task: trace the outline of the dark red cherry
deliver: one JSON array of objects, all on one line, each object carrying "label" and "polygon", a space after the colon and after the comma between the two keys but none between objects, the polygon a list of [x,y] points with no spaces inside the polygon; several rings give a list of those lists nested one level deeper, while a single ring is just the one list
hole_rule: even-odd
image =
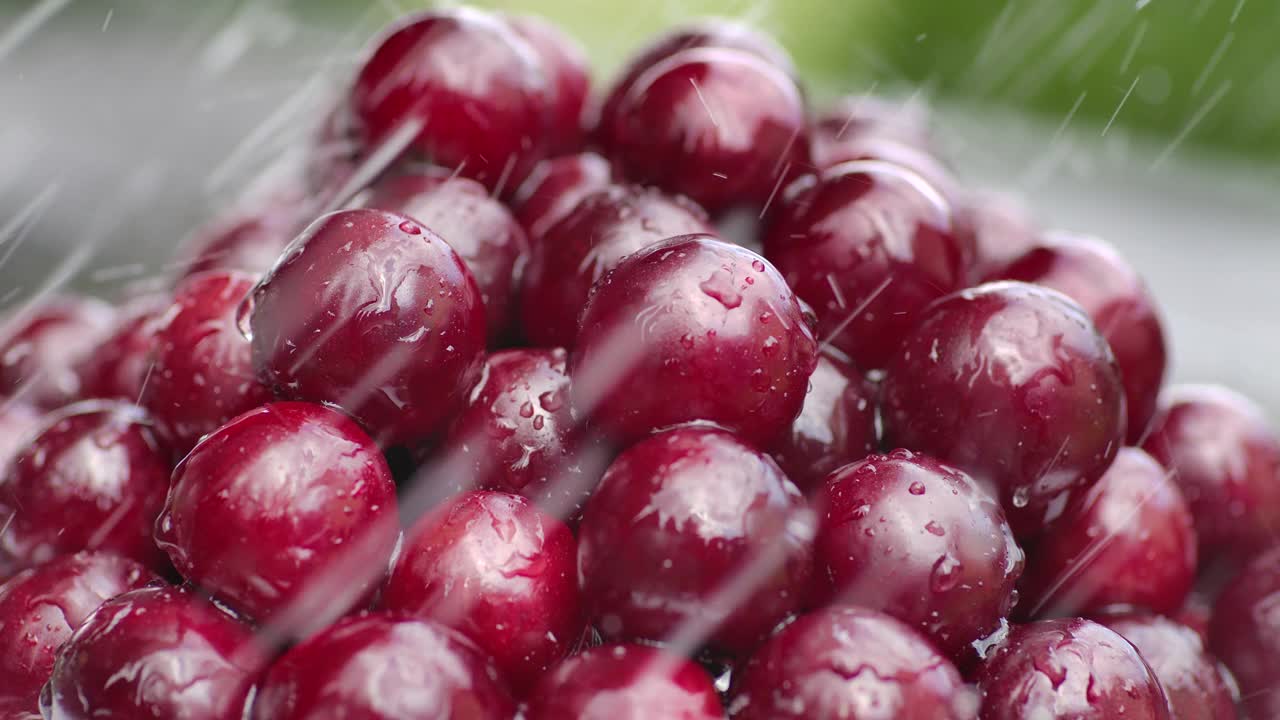
[{"label": "dark red cherry", "polygon": [[508,16],[506,20],[514,29],[534,50],[543,67],[549,81],[552,98],[551,106],[551,152],[572,152],[583,145],[584,127],[584,114],[590,90],[590,65],[585,49],[556,25],[535,15]]},{"label": "dark red cherry", "polygon": [[955,229],[970,254],[970,278],[976,281],[1002,268],[1040,244],[1044,238],[1042,229],[1022,202],[1011,196],[990,192],[971,192],[961,196],[955,204]]},{"label": "dark red cherry", "polygon": [[479,384],[472,390],[467,406],[455,419],[443,446],[460,455],[468,471],[458,478],[457,490],[479,487],[521,494],[559,517],[575,517],[602,473],[598,449],[587,439],[570,413],[566,351],[559,349],[513,349],[489,355]]},{"label": "dark red cherry", "polygon": [[1271,718],[1280,717],[1280,643],[1280,548],[1273,548],[1249,561],[1223,591],[1215,604],[1210,629],[1210,647],[1232,672],[1238,684],[1243,707],[1251,718]]},{"label": "dark red cherry", "polygon": [[1166,371],[1166,342],[1159,311],[1145,283],[1112,246],[1094,238],[1056,233],[1050,235],[1044,243],[992,275],[991,279],[1021,280],[1058,290],[1078,302],[1088,313],[1114,353],[1124,382],[1128,421],[1127,442],[1140,443],[1156,408],[1157,397]]},{"label": "dark red cherry", "polygon": [[24,571],[0,586],[0,645],[7,649],[0,656],[0,717],[6,702],[37,717],[36,708],[40,691],[52,672],[57,652],[73,633],[102,602],[154,580],[154,575],[137,562],[115,554],[102,552],[82,552],[59,558],[37,568]]},{"label": "dark red cherry", "polygon": [[295,193],[279,193],[251,205],[234,209],[224,216],[215,219],[197,232],[180,253],[180,273],[182,278],[209,271],[241,271],[260,276],[270,269],[306,218],[302,217],[303,199]]},{"label": "dark red cherry", "polygon": [[239,271],[216,271],[193,276],[182,282],[175,291],[174,302],[162,317],[154,342],[154,362],[139,401],[154,417],[158,431],[180,458],[203,436],[237,415],[270,400],[270,391],[255,379],[251,364],[250,345],[237,326],[237,310],[253,286],[255,276]]},{"label": "dark red cherry", "polygon": [[165,507],[156,524],[156,539],[181,574],[229,606],[260,622],[277,622],[282,633],[304,633],[322,626],[353,607],[382,581],[398,536],[397,504],[392,476],[378,447],[352,420],[332,409],[308,403],[282,402],[261,406],[232,420],[202,440],[175,470]]},{"label": "dark red cherry", "polygon": [[960,184],[947,165],[925,148],[900,140],[879,135],[868,135],[846,139],[824,148],[825,156],[819,158],[815,156],[815,166],[823,170],[851,161],[880,161],[912,171],[929,183],[954,208],[956,199],[962,195]]},{"label": "dark red cherry", "polygon": [[651,188],[614,185],[585,196],[573,210],[548,230],[533,246],[529,262],[524,274],[520,313],[524,336],[535,345],[572,348],[577,336],[579,314],[596,282],[626,257],[667,238],[685,234],[714,232],[702,210],[682,197],[673,197]]},{"label": "dark red cherry", "polygon": [[110,331],[115,321],[115,315],[110,306],[97,300],[75,296],[54,296],[21,306],[5,317],[0,317],[0,393],[46,409],[55,408],[79,397],[80,382],[74,366],[89,354]]},{"label": "dark red cherry", "polygon": [[1125,424],[1123,388],[1112,352],[1081,307],[1057,292],[1021,283],[990,283],[949,296],[928,307],[887,366],[882,388],[882,412],[887,445],[916,449],[962,469],[1000,496],[1016,534],[1023,539],[1040,533],[1044,523],[1062,514],[1073,492],[1089,487],[1105,471],[1123,443]]},{"label": "dark red cherry", "polygon": [[706,18],[671,30],[657,37],[634,53],[615,79],[601,108],[597,132],[599,140],[605,145],[609,144],[614,126],[619,117],[620,105],[640,78],[655,65],[682,51],[697,48],[729,48],[753,54],[791,77],[796,77],[796,72],[791,57],[771,36],[742,23],[722,18]]},{"label": "dark red cherry", "polygon": [[361,204],[367,207],[392,211],[412,218],[444,239],[465,262],[480,290],[486,311],[488,332],[491,339],[501,338],[509,327],[513,312],[512,301],[519,274],[527,258],[529,243],[524,231],[506,207],[492,197],[482,185],[469,179],[425,174],[402,174],[388,177],[376,184]]},{"label": "dark red cherry", "polygon": [[115,329],[99,345],[96,350],[84,358],[77,366],[80,382],[80,395],[85,398],[139,400],[145,383],[152,370],[156,334],[164,312],[170,308],[171,298],[167,295],[142,295],[119,309]]},{"label": "dark red cherry", "polygon": [[1123,448],[1103,476],[1050,525],[1029,553],[1028,569],[1020,587],[1024,596],[1019,611],[1029,617],[1052,617],[1090,615],[1112,607],[1135,607],[1163,613],[1175,612],[1182,605],[1194,581],[1197,565],[1196,539],[1190,511],[1177,488],[1160,465],[1138,448]]},{"label": "dark red cherry", "polygon": [[612,168],[604,158],[592,151],[545,160],[536,167],[521,185],[512,202],[516,216],[535,245],[551,227],[574,209],[582,198],[596,191],[608,187],[612,179]]},{"label": "dark red cherry", "polygon": [[[0,477],[5,473],[12,458],[25,448],[40,426],[41,415],[36,409],[18,399],[7,399],[0,397]],[[0,581],[3,581],[3,572],[0,570]]]},{"label": "dark red cherry", "polygon": [[753,653],[749,661],[735,673],[729,709],[734,720],[836,720],[846,718],[861,720],[975,720],[979,702],[953,665],[907,625],[874,610],[850,606],[833,606],[802,616],[779,630]]},{"label": "dark red cherry", "polygon": [[332,201],[355,173],[361,162],[365,161],[372,149],[367,145],[367,138],[355,116],[348,97],[344,95],[329,101],[329,107],[307,139],[302,171],[305,188],[316,201]]},{"label": "dark red cherry", "polygon": [[839,165],[792,184],[765,237],[765,253],[800,297],[813,306],[819,318],[819,337],[848,355],[863,370],[882,368],[920,318],[924,308],[937,298],[965,286],[965,257],[952,231],[949,205],[932,186],[912,172],[887,163],[867,161]]},{"label": "dark red cherry", "polygon": [[579,530],[578,576],[590,617],[606,638],[668,640],[678,645],[707,643],[734,654],[748,650],[775,625],[799,607],[810,573],[814,520],[801,494],[768,456],[753,449],[725,431],[690,427],[663,432],[632,446],[613,462],[587,505]]},{"label": "dark red cherry", "polygon": [[581,329],[570,362],[571,391],[577,408],[616,438],[634,440],[654,430],[688,421],[706,420],[737,432],[747,441],[765,446],[783,436],[802,407],[809,377],[817,363],[817,345],[799,303],[776,270],[762,258],[748,250],[702,235],[676,237],[632,254],[597,284],[582,314]]},{"label": "dark red cherry", "polygon": [[773,446],[772,455],[791,480],[805,492],[820,487],[828,474],[839,467],[861,459],[875,451],[877,443],[875,386],[851,365],[823,353],[810,379],[809,387],[801,412],[782,441]]},{"label": "dark red cherry", "polygon": [[847,603],[885,612],[914,627],[957,663],[974,658],[974,645],[999,630],[1015,601],[1014,585],[1023,569],[1023,556],[998,504],[977,487],[969,477],[926,456],[899,449],[888,455],[873,455],[833,473],[812,501],[821,518],[815,544],[814,601]]},{"label": "dark red cherry", "polygon": [[1167,700],[1158,680],[1133,646],[1117,633],[1093,621],[1076,618],[1042,621],[1014,628],[1003,643],[997,646],[978,671],[977,681],[983,698],[981,720],[1035,720],[1041,718],[1070,718],[1074,720],[1170,720]]},{"label": "dark red cherry", "polygon": [[809,163],[809,142],[804,95],[790,76],[756,55],[742,50],[706,47],[683,50],[659,62],[640,75],[619,100],[607,134],[606,154],[633,180],[689,196],[714,213],[739,205],[763,207],[792,174]]},{"label": "dark red cherry", "polygon": [[1184,385],[1171,387],[1162,394],[1157,415],[1143,448],[1167,469],[1191,508],[1200,544],[1202,564],[1217,559],[1240,559],[1251,551],[1275,545],[1280,529],[1280,437],[1257,405],[1240,394],[1219,386]]},{"label": "dark red cherry", "polygon": [[1225,671],[1203,646],[1201,638],[1194,630],[1158,615],[1131,614],[1103,617],[1098,620],[1129,641],[1139,652],[1164,690],[1169,702],[1171,720],[1235,720],[1237,715],[1231,690],[1224,676]]},{"label": "dark red cherry", "polygon": [[89,720],[93,718],[181,718],[185,720],[239,720],[257,674],[266,663],[249,627],[187,590],[167,587],[149,587],[131,591],[107,601],[83,623],[63,648],[41,698],[41,713],[50,720]]},{"label": "dark red cherry", "polygon": [[163,559],[151,538],[151,527],[163,503],[169,480],[170,454],[153,436],[150,419],[136,407],[119,401],[87,401],[65,407],[45,418],[37,436],[13,458],[7,473],[0,480],[0,527],[6,529],[0,537],[0,568],[28,567],[85,549],[111,550],[154,567]]},{"label": "dark red cherry", "polygon": [[650,646],[634,644],[593,647],[568,659],[543,676],[530,695],[526,715],[527,720],[648,720],[656,718],[667,720],[723,720],[725,715],[711,679],[703,669],[687,659]]},{"label": "dark red cherry", "polygon": [[461,257],[438,235],[405,215],[369,209],[333,212],[318,219],[291,244],[289,251],[253,291],[250,319],[254,366],[260,378],[284,398],[333,404],[354,417],[383,445],[413,444],[437,434],[462,403],[480,371],[486,339],[485,311],[479,288]]},{"label": "dark red cherry", "polygon": [[366,131],[369,143],[406,142],[410,151],[498,191],[523,177],[546,152],[555,107],[552,80],[534,48],[503,20],[487,12],[469,8],[449,8],[410,15],[395,23],[377,42],[355,79],[350,99],[356,119]]},{"label": "dark red cherry", "polygon": [[516,707],[489,659],[465,637],[436,623],[375,614],[345,619],[290,650],[271,666],[257,693],[252,717],[256,720],[299,720],[323,717],[337,717],[364,720],[512,720]]},{"label": "dark red cherry", "polygon": [[900,100],[866,94],[843,96],[814,119],[813,126],[813,156],[816,166],[822,167],[855,158],[849,157],[838,159],[844,147],[867,138],[876,138],[889,140],[925,151],[932,145],[929,110],[924,103],[914,98]]},{"label": "dark red cherry", "polygon": [[493,659],[500,672],[514,686],[523,689],[576,646],[585,628],[576,576],[577,543],[567,526],[521,497],[502,492],[476,491],[454,497],[424,516],[409,533],[382,596],[382,606],[389,610],[435,621],[463,632]]}]

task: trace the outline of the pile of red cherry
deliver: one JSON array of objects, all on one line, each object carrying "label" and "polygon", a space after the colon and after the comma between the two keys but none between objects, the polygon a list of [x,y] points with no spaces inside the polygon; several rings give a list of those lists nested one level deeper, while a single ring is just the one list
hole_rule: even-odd
[{"label": "pile of red cherry", "polygon": [[0,336],[0,615],[0,718],[365,719],[1050,719],[1207,720],[1280,718],[1280,439],[1251,402],[1221,387],[1164,387],[1166,351],[1158,308],[1134,271],[1104,242],[1041,230],[1013,208],[963,189],[935,157],[918,107],[854,97],[813,118],[785,51],[755,32],[718,20],[674,31],[642,49],[597,104],[580,50],[546,22],[458,8],[406,17],[376,41],[344,95],[307,141],[296,184],[250,198],[184,248],[184,271],[162,292],[135,293],[115,306],[61,294],[11,310]]}]

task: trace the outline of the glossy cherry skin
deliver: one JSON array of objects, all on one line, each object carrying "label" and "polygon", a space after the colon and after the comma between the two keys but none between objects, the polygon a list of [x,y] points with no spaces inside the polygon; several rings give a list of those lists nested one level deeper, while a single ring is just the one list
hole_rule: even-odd
[{"label": "glossy cherry skin", "polygon": [[237,311],[256,280],[254,276],[240,271],[215,271],[193,276],[182,282],[175,291],[173,305],[162,315],[155,337],[153,364],[139,403],[155,418],[157,430],[180,458],[203,436],[237,415],[271,400],[270,391],[255,378],[252,368],[250,345],[237,326]]},{"label": "glossy cherry skin", "polygon": [[259,276],[269,270],[307,218],[303,214],[303,199],[294,193],[280,193],[249,206],[236,208],[224,215],[215,219],[197,232],[180,253],[182,278],[209,271],[240,271]]},{"label": "glossy cherry skin", "polygon": [[253,291],[249,319],[255,367],[259,377],[283,398],[335,404],[356,419],[383,445],[413,444],[435,436],[459,407],[481,369],[486,338],[485,310],[480,290],[462,259],[439,235],[403,215],[368,208],[335,212],[319,218],[296,239],[282,259]]},{"label": "glossy cherry skin", "polygon": [[536,242],[563,217],[571,212],[582,198],[596,191],[608,187],[613,179],[612,166],[602,157],[592,151],[548,159],[538,164],[521,185],[512,201],[516,216],[532,241]]},{"label": "glossy cherry skin", "polygon": [[110,306],[97,300],[67,295],[43,299],[33,304],[21,306],[6,317],[0,317],[0,394],[18,397],[27,403],[46,409],[55,408],[77,398],[80,391],[79,377],[75,370],[76,364],[90,353],[112,328],[115,316]]},{"label": "glossy cherry skin", "polygon": [[111,553],[86,551],[56,559],[42,566],[24,571],[0,586],[0,643],[6,650],[0,657],[0,709],[8,702],[34,715],[40,691],[52,672],[57,652],[73,633],[101,603],[117,595],[142,586],[155,579],[151,572],[135,561]]},{"label": "glossy cherry skin", "polygon": [[41,564],[59,556],[87,549],[111,550],[154,567],[163,561],[151,538],[151,527],[163,503],[169,480],[169,451],[155,439],[148,416],[133,405],[114,401],[88,401],[71,405],[46,417],[38,434],[27,447],[14,457],[7,472],[0,480],[0,525],[6,528],[0,540],[0,568],[21,568]]},{"label": "glossy cherry skin", "polygon": [[1190,628],[1158,615],[1130,614],[1103,617],[1098,620],[1129,641],[1139,652],[1164,690],[1169,702],[1171,720],[1235,720],[1237,715],[1231,690],[1224,676],[1225,670],[1206,650],[1199,635]]},{"label": "glossy cherry skin", "polygon": [[[711,646],[732,653],[747,651],[775,625],[798,608],[811,573],[811,547],[815,523],[802,495],[768,456],[753,449],[725,431],[690,426],[665,432],[633,445],[613,462],[587,505],[579,530],[578,576],[590,617],[606,638],[663,640],[694,631]],[[752,577],[756,582],[738,589],[742,577]]]},{"label": "glossy cherry skin", "polygon": [[1155,411],[1158,396],[1166,371],[1166,343],[1160,315],[1154,299],[1143,281],[1112,246],[1094,238],[1057,233],[1049,236],[1044,243],[992,275],[991,279],[1017,280],[1041,285],[1061,292],[1079,303],[1088,313],[1114,353],[1124,382],[1128,422],[1127,441],[1134,444],[1141,441]]},{"label": "glossy cherry skin", "polygon": [[1113,607],[1136,607],[1162,613],[1172,612],[1181,607],[1195,579],[1197,564],[1196,538],[1191,513],[1177,488],[1160,465],[1138,448],[1123,448],[1100,480],[1077,498],[1060,517],[1053,521],[1028,555],[1028,570],[1021,585],[1023,599],[1019,611],[1029,617],[1067,617],[1093,614]]},{"label": "glossy cherry skin", "polygon": [[88,720],[92,718],[181,718],[185,720],[239,720],[255,678],[266,662],[250,628],[187,590],[160,586],[137,589],[107,601],[81,625],[61,651],[48,684],[42,692],[41,711],[48,720]]},{"label": "glossy cherry skin", "polygon": [[1093,621],[1076,618],[1042,621],[1014,628],[1004,642],[996,648],[979,669],[977,679],[983,698],[981,720],[1030,720],[1047,717],[1077,720],[1114,720],[1118,718],[1137,720],[1169,720],[1170,716],[1166,697],[1157,679],[1135,648],[1120,635]]},{"label": "glossy cherry skin", "polygon": [[585,196],[574,209],[552,227],[535,243],[524,275],[520,309],[523,334],[531,343],[542,346],[571,348],[576,340],[579,315],[593,287],[601,277],[629,255],[672,236],[714,232],[702,210],[682,197],[673,197],[651,188],[614,185]]},{"label": "glossy cherry skin", "polygon": [[966,285],[964,254],[952,231],[949,205],[933,187],[912,172],[887,163],[867,161],[842,164],[800,180],[787,189],[787,193],[765,237],[765,252],[797,294],[813,307],[819,318],[819,336],[849,356],[854,364],[865,371],[883,367],[930,302]]},{"label": "glossy cherry skin", "polygon": [[518,15],[505,18],[510,26],[531,46],[541,63],[550,82],[551,100],[550,150],[557,153],[574,151],[583,145],[584,127],[583,122],[590,89],[590,66],[586,51],[578,41],[568,35],[553,23],[534,15]]},{"label": "glossy cherry skin", "polygon": [[882,387],[882,413],[887,445],[916,449],[962,469],[1000,498],[1019,539],[1039,534],[1045,523],[1062,514],[1072,493],[1090,486],[1105,471],[1122,445],[1125,428],[1123,385],[1111,350],[1081,307],[1057,292],[1021,283],[990,283],[946,297],[928,308],[888,365]]},{"label": "glossy cherry skin", "polygon": [[846,139],[824,148],[825,156],[813,162],[820,169],[826,169],[851,161],[880,161],[914,172],[936,190],[954,209],[957,198],[962,195],[960,183],[946,164],[928,150],[906,142],[879,135],[867,135]]},{"label": "glossy cherry skin", "polygon": [[1210,648],[1229,668],[1238,683],[1243,707],[1251,718],[1268,718],[1280,716],[1280,685],[1275,681],[1280,675],[1280,548],[1274,548],[1252,558],[1226,587],[1218,598],[1214,608],[1210,628]]},{"label": "glossy cherry skin", "polygon": [[456,632],[436,623],[373,613],[345,619],[287,652],[270,667],[258,691],[252,717],[256,720],[298,720],[321,717],[339,717],[354,720],[451,720],[458,717],[479,720],[510,720],[515,714],[515,705],[492,663],[475,645]]},{"label": "glossy cherry skin", "polygon": [[[25,448],[40,427],[41,416],[38,410],[19,400],[0,398],[0,477],[5,473],[12,458]],[[3,572],[0,570],[0,581],[3,581]]]},{"label": "glossy cherry skin", "polygon": [[1043,230],[1022,202],[1015,197],[989,192],[970,192],[959,197],[955,204],[955,225],[957,233],[970,254],[970,276],[975,282],[1005,267],[1010,263],[1040,245],[1044,238]]},{"label": "glossy cherry skin", "polygon": [[524,688],[574,648],[585,628],[576,575],[577,542],[566,525],[519,496],[501,492],[475,491],[451,498],[424,517],[411,529],[382,595],[383,608],[438,622],[464,633],[491,657],[504,677],[517,688]]},{"label": "glossy cherry skin", "polygon": [[635,644],[609,644],[586,650],[564,661],[541,678],[530,695],[525,717],[530,720],[646,720],[653,718],[668,720],[724,720],[725,714],[711,679],[702,668],[686,659],[651,646]]},{"label": "glossy cherry skin", "polygon": [[583,312],[580,332],[570,360],[571,393],[577,408],[610,436],[633,441],[657,429],[695,420],[710,421],[740,434],[746,441],[766,446],[783,436],[802,408],[809,378],[817,363],[817,345],[798,301],[776,270],[764,259],[746,249],[703,236],[676,237],[630,255],[597,284]]},{"label": "glossy cherry skin", "polygon": [[814,119],[812,132],[813,158],[818,168],[856,158],[842,157],[844,148],[867,138],[885,139],[926,151],[932,146],[930,113],[923,103],[913,99],[899,100],[865,94],[843,96]]},{"label": "glossy cherry skin", "polygon": [[518,277],[527,258],[529,246],[526,234],[507,208],[492,197],[482,185],[470,179],[424,174],[404,174],[388,177],[376,184],[363,202],[366,207],[392,211],[412,218],[444,239],[463,260],[479,288],[486,312],[488,331],[491,339],[501,338],[511,324],[513,296]]},{"label": "glossy cherry skin", "polygon": [[856,720],[974,720],[978,701],[953,665],[908,626],[884,614],[866,608],[836,605],[805,615],[780,629],[753,653],[749,661],[735,673],[729,709],[734,720],[832,720],[848,718]]},{"label": "glossy cherry skin", "polygon": [[662,61],[682,51],[697,48],[728,48],[753,54],[793,78],[796,74],[792,58],[772,37],[745,24],[722,18],[707,18],[689,24],[677,27],[655,38],[649,43],[635,52],[618,74],[612,85],[599,113],[598,140],[607,146],[619,115],[621,105],[641,76]]},{"label": "glossy cherry skin", "polygon": [[877,446],[876,409],[876,391],[874,385],[850,365],[827,354],[822,354],[810,379],[809,387],[801,412],[784,438],[773,446],[772,455],[789,478],[805,492],[820,487],[828,474],[841,466],[860,460],[875,451]]},{"label": "glossy cherry skin", "polygon": [[209,591],[220,601],[258,622],[275,621],[286,634],[317,629],[354,606],[382,581],[399,534],[394,480],[378,447],[351,419],[328,407],[300,402],[271,403],[238,416],[202,440],[175,470],[165,507],[156,524],[156,539],[183,577]]},{"label": "glossy cherry skin", "polygon": [[477,487],[505,491],[525,496],[559,517],[574,518],[593,489],[603,468],[595,456],[601,454],[570,414],[567,354],[563,349],[529,349],[504,350],[488,356],[482,377],[470,395],[467,407],[455,418],[443,446],[460,455],[467,472],[459,474],[458,491]]},{"label": "glossy cherry skin", "polygon": [[1203,564],[1220,558],[1239,558],[1254,550],[1273,546],[1280,529],[1280,437],[1257,405],[1234,391],[1219,386],[1185,385],[1171,387],[1162,394],[1157,415],[1143,447],[1170,472],[1171,477],[1181,490],[1194,516]]},{"label": "glossy cherry skin", "polygon": [[[496,190],[525,176],[546,151],[555,108],[553,82],[534,48],[498,16],[472,8],[452,8],[413,14],[397,22],[380,38],[356,76],[350,98],[355,118],[367,132],[368,141],[373,147],[409,131],[409,150],[437,165],[456,170]],[[459,72],[458,62],[465,57],[466,72]],[[421,126],[417,133],[403,129],[412,125]]]},{"label": "glossy cherry skin", "polygon": [[791,174],[809,163],[809,141],[804,97],[793,79],[783,71],[752,53],[740,50],[706,47],[684,50],[660,61],[641,74],[618,101],[607,135],[606,154],[629,178],[691,197],[713,213],[738,205],[762,207]]},{"label": "glossy cherry skin", "polygon": [[156,294],[141,296],[119,309],[115,328],[98,347],[78,364],[77,369],[80,379],[80,395],[85,398],[122,399],[137,402],[152,369],[156,335],[164,312],[169,309],[171,298],[167,295]]},{"label": "glossy cherry skin", "polygon": [[974,644],[999,630],[1015,601],[1014,586],[1023,569],[1023,556],[998,504],[963,473],[921,454],[899,449],[887,455],[874,455],[835,471],[811,502],[821,516],[815,546],[814,601],[822,603],[833,601],[880,610],[912,626],[957,663],[967,662],[974,657]]}]

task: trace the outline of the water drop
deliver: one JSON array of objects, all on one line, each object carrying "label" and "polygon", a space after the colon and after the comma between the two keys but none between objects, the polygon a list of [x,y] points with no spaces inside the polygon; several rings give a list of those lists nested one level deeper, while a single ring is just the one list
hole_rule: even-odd
[{"label": "water drop", "polygon": [[1029,490],[1027,486],[1021,486],[1014,490],[1011,501],[1014,507],[1019,508],[1025,508],[1029,502]]},{"label": "water drop", "polygon": [[405,220],[398,225],[399,229],[404,232],[413,235],[419,235],[423,232],[418,224],[410,220]]},{"label": "water drop", "polygon": [[949,553],[940,558],[934,563],[930,577],[930,587],[932,591],[939,593],[947,592],[955,588],[959,581],[960,577],[961,563]]},{"label": "water drop", "polygon": [[910,494],[918,496],[926,494],[926,488],[924,484],[918,481],[910,483],[908,490]]},{"label": "water drop", "polygon": [[722,269],[714,272],[705,280],[699,284],[699,288],[708,296],[716,300],[727,309],[733,309],[739,307],[742,302],[742,295],[735,289],[731,273]]},{"label": "water drop", "polygon": [[751,265],[753,269],[758,272],[764,272],[766,268],[765,263],[761,260],[757,259],[752,261]]},{"label": "water drop", "polygon": [[526,401],[519,407],[519,413],[521,417],[528,418],[533,417],[535,411],[532,402]]},{"label": "water drop", "polygon": [[933,535],[940,537],[945,536],[945,530],[938,522],[930,520],[925,526],[926,530]]}]

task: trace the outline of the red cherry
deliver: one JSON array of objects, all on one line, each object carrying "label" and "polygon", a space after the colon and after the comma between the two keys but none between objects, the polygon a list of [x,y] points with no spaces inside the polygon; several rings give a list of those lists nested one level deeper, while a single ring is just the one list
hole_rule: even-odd
[{"label": "red cherry", "polygon": [[1043,231],[1026,207],[1014,197],[990,192],[975,192],[961,195],[955,204],[955,226],[957,234],[970,254],[970,268],[969,277],[975,280],[983,278],[1005,267],[1011,262],[1039,245],[1043,239]]},{"label": "red cherry", "polygon": [[1125,427],[1123,388],[1112,353],[1081,307],[1057,292],[1021,283],[990,283],[948,296],[929,307],[888,364],[882,388],[882,410],[887,444],[921,451],[964,470],[1000,496],[1016,534],[1022,539],[1041,533],[1044,523],[1062,514],[1072,494],[1090,486],[1106,470],[1122,444]]},{"label": "red cherry", "polygon": [[589,614],[605,637],[668,640],[679,644],[706,641],[732,653],[747,651],[776,624],[798,608],[810,574],[813,521],[802,496],[771,459],[723,431],[703,428],[681,428],[656,435],[625,450],[610,466],[586,508],[579,531],[578,575]]},{"label": "red cherry", "polygon": [[581,328],[570,362],[571,389],[577,409],[592,416],[601,428],[618,439],[635,440],[659,428],[696,420],[708,421],[738,432],[748,441],[766,446],[781,437],[801,410],[809,377],[817,363],[817,345],[796,299],[772,265],[748,250],[704,236],[690,235],[671,239],[632,254],[597,284],[583,312]]},{"label": "red cherry", "polygon": [[949,206],[933,187],[909,171],[883,162],[856,162],[840,165],[792,184],[765,237],[765,255],[771,259],[798,295],[813,306],[819,318],[819,336],[846,354],[864,371],[883,367],[930,302],[965,285],[964,255],[952,231]]},{"label": "red cherry", "polygon": [[[41,415],[36,409],[16,399],[8,399],[0,398],[0,477],[7,471],[8,465],[15,456],[26,447],[40,426]],[[0,582],[4,575],[0,572]]]},{"label": "red cherry", "polygon": [[978,703],[971,690],[965,686],[957,669],[926,641],[901,622],[873,610],[847,606],[832,606],[798,618],[782,628],[752,654],[750,659],[735,675],[730,711],[734,720],[835,720],[846,717],[861,720],[893,720],[899,718],[930,720],[975,720]]},{"label": "red cherry", "polygon": [[77,365],[80,382],[80,395],[85,398],[122,399],[137,402],[152,371],[156,336],[164,312],[169,309],[171,298],[166,295],[153,294],[142,296],[130,302],[119,310],[115,329],[96,349]]},{"label": "red cherry", "polygon": [[369,209],[354,209],[328,214],[317,220],[292,243],[288,252],[253,291],[249,317],[253,362],[259,377],[284,398],[333,404],[353,416],[383,445],[414,444],[435,436],[461,405],[481,369],[486,336],[484,309],[479,288],[462,259],[440,236],[404,215]]},{"label": "red cherry", "polygon": [[453,169],[498,191],[525,176],[546,150],[555,97],[547,73],[534,48],[501,19],[489,13],[471,8],[452,8],[413,14],[397,22],[379,39],[355,79],[350,100],[357,120],[366,130],[371,145],[393,141],[406,132],[410,149],[438,165]]},{"label": "red cherry", "polygon": [[1226,671],[1205,649],[1200,636],[1190,628],[1158,615],[1130,614],[1099,618],[1101,622],[1135,646],[1164,690],[1169,701],[1172,720],[1235,720],[1237,715]]},{"label": "red cherry", "polygon": [[184,279],[200,273],[212,271],[241,271],[259,276],[271,268],[295,234],[302,220],[303,198],[292,193],[281,193],[249,206],[234,209],[226,215],[216,219],[198,232],[181,252],[181,275]]},{"label": "red cherry", "polygon": [[37,435],[26,448],[17,454],[0,482],[0,527],[6,529],[0,538],[0,567],[29,567],[84,549],[111,550],[156,568],[162,564],[162,556],[152,540],[151,529],[169,485],[169,451],[155,440],[147,414],[132,405],[116,401],[88,401],[71,405],[46,417]]},{"label": "red cherry", "polygon": [[927,152],[932,144],[929,112],[925,104],[914,99],[899,100],[864,94],[843,96],[814,119],[813,126],[813,154],[815,163],[819,168],[856,158],[842,156],[845,148],[869,138],[888,140]]},{"label": "red cherry", "polygon": [[550,145],[553,152],[571,152],[582,145],[584,132],[583,120],[590,89],[590,68],[585,49],[553,23],[534,15],[507,16],[507,21],[514,29],[534,50],[547,73],[553,98],[551,126],[552,141]]},{"label": "red cherry", "polygon": [[1280,718],[1280,687],[1276,681],[1280,676],[1280,548],[1274,548],[1250,560],[1221,593],[1214,608],[1210,629],[1210,647],[1232,672],[1239,685],[1242,707],[1250,718]]},{"label": "red cherry", "polygon": [[139,402],[155,418],[157,430],[180,458],[203,436],[237,415],[270,400],[270,391],[255,379],[251,366],[250,345],[237,326],[237,310],[253,286],[255,276],[237,271],[216,271],[193,276],[182,282],[175,291],[173,303],[162,317],[155,336],[154,362]]},{"label": "red cherry", "polygon": [[453,497],[417,523],[407,538],[383,594],[382,605],[389,610],[439,622],[468,636],[493,659],[502,675],[517,688],[525,688],[574,647],[585,628],[576,577],[577,544],[567,526],[520,497],[506,493],[479,491]]},{"label": "red cherry", "polygon": [[370,438],[351,419],[329,408],[308,403],[284,402],[265,405],[235,418],[202,440],[175,470],[164,510],[156,523],[156,538],[182,576],[207,590],[222,602],[258,621],[275,623],[285,637],[317,629],[361,602],[383,578],[398,536],[395,487],[385,460]]},{"label": "red cherry", "polygon": [[54,296],[20,307],[6,317],[0,317],[0,394],[19,397],[25,402],[47,409],[55,408],[77,398],[80,392],[79,377],[75,371],[76,364],[90,353],[110,331],[116,319],[112,309],[101,301],[74,296]]},{"label": "red cherry", "polygon": [[301,720],[305,718],[336,717],[369,720],[456,720],[510,720],[515,714],[515,705],[491,663],[473,644],[457,633],[434,623],[375,614],[345,619],[290,650],[272,665],[259,689],[252,716],[256,720]]},{"label": "red cherry", "polygon": [[582,198],[596,191],[607,188],[613,178],[612,168],[604,158],[592,151],[545,160],[536,167],[521,185],[512,202],[517,217],[535,245],[551,227],[574,209]]},{"label": "red cherry", "polygon": [[589,649],[563,662],[542,677],[531,694],[526,715],[527,720],[649,720],[657,717],[666,720],[722,720],[725,716],[711,679],[700,667],[682,657],[646,645],[606,645]]}]

